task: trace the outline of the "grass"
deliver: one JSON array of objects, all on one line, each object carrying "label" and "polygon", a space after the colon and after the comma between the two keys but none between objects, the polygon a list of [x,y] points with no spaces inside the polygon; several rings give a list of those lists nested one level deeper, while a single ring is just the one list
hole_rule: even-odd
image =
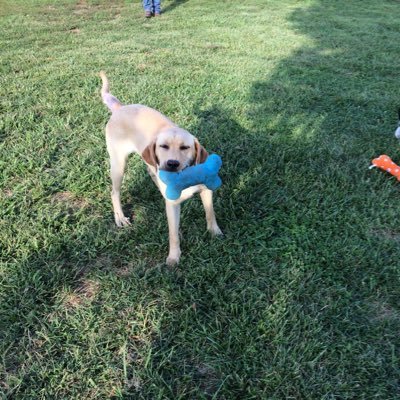
[{"label": "grass", "polygon": [[[140,2],[93,0],[34,0],[15,2],[1,1],[0,240],[0,389],[4,398],[21,399],[391,399],[400,398],[399,345],[400,185],[386,173],[367,170],[371,159],[385,152],[400,162],[394,133],[400,96],[398,69],[399,52],[398,1],[253,0],[216,2],[211,0],[163,1],[164,15],[159,19],[144,20]],[[206,234],[203,212],[198,198],[184,204],[182,219],[182,259],[178,270],[165,267],[168,244],[163,202],[138,157],[131,158],[122,195],[127,214],[136,216],[133,226],[118,230],[113,223],[104,128],[109,114],[99,100],[99,69],[108,72],[113,93],[126,103],[142,103],[155,107],[195,134],[208,150],[219,153],[224,160],[222,188],[217,191],[215,209],[226,238],[215,241]]]}]

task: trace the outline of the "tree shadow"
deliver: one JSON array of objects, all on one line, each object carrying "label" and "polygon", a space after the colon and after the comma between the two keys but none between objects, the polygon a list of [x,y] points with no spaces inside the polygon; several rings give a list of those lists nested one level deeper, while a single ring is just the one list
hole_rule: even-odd
[{"label": "tree shadow", "polygon": [[[271,398],[392,397],[398,394],[398,372],[396,362],[398,343],[396,318],[377,314],[384,304],[393,311],[398,310],[398,207],[392,200],[399,190],[383,179],[372,178],[367,166],[371,157],[393,144],[393,139],[380,134],[384,131],[392,132],[395,96],[380,96],[394,81],[394,73],[386,67],[378,68],[379,60],[364,49],[374,49],[377,42],[398,43],[395,27],[381,15],[374,22],[368,9],[342,2],[316,2],[305,10],[300,7],[289,16],[293,28],[314,40],[312,45],[299,48],[278,64],[271,75],[256,80],[249,89],[246,125],[221,104],[193,109],[198,121],[192,133],[203,132],[202,144],[221,155],[224,163],[222,171],[223,185],[215,195],[217,217],[227,237],[219,242],[199,234],[198,221],[204,218],[199,201],[194,199],[184,207],[182,225],[194,225],[184,231],[182,267],[178,272],[162,269],[163,261],[153,257],[167,249],[167,231],[163,203],[150,179],[143,174],[124,185],[124,204],[132,203],[139,219],[135,227],[120,231],[114,228],[108,196],[106,210],[97,210],[107,217],[85,218],[85,229],[78,229],[79,218],[73,213],[65,218],[57,214],[49,229],[64,227],[48,248],[34,250],[17,265],[4,294],[10,313],[4,318],[1,331],[9,347],[4,359],[10,368],[30,369],[23,345],[44,328],[58,334],[63,330],[80,331],[64,325],[67,312],[57,321],[41,309],[59,308],[60,291],[81,295],[90,280],[104,278],[104,292],[93,295],[94,320],[104,322],[114,343],[100,343],[97,350],[104,356],[103,369],[110,365],[127,373],[116,378],[125,385],[121,398],[133,398],[143,389],[144,398],[170,397],[215,398],[253,398],[260,395]],[[67,368],[64,341],[42,341],[41,347],[32,350]],[[154,311],[154,325],[145,338],[134,324],[147,309]],[[46,390],[39,371],[32,370],[22,377],[21,394],[31,385]],[[114,296],[117,310],[106,311],[107,296]],[[143,382],[141,389],[128,384],[135,377]],[[169,11],[185,2],[176,0],[163,11]],[[75,339],[75,348],[85,347],[83,338]],[[149,347],[146,359],[141,349],[144,342]],[[82,370],[82,376],[93,378],[94,374]],[[152,229],[142,222],[152,219]],[[390,56],[397,65],[395,50]],[[118,289],[117,296],[110,288]]]},{"label": "tree shadow", "polygon": [[167,13],[172,11],[176,8],[188,2],[190,0],[173,0],[172,2],[165,7],[163,7],[162,11],[163,13]]},{"label": "tree shadow", "polygon": [[[294,29],[312,38],[314,43],[296,50],[280,63],[268,78],[254,82],[249,91],[249,108],[245,127],[240,125],[232,114],[218,105],[194,111],[199,119],[198,132],[207,132],[208,145],[223,157],[223,186],[217,200],[227,236],[225,245],[231,249],[233,259],[240,241],[241,271],[249,277],[252,269],[258,272],[247,282],[249,292],[259,287],[255,275],[269,288],[265,308],[273,307],[280,295],[289,296],[286,305],[294,314],[284,316],[280,322],[288,326],[282,333],[283,347],[271,351],[271,342],[255,347],[266,359],[281,358],[271,369],[280,376],[279,383],[289,379],[292,387],[269,392],[271,396],[304,398],[330,396],[395,395],[398,374],[390,362],[390,348],[398,342],[393,324],[377,323],[373,303],[386,304],[395,314],[400,309],[395,295],[399,282],[395,267],[400,254],[396,242],[392,217],[400,211],[390,200],[398,191],[396,187],[375,178],[367,168],[371,158],[396,144],[392,135],[398,98],[391,91],[397,73],[387,66],[395,63],[395,52],[388,55],[392,62],[380,64],[379,56],[365,50],[379,38],[390,48],[397,39],[393,23],[377,13],[378,20],[371,19],[370,10],[341,10],[340,3],[330,4],[319,2],[306,9],[298,8],[288,18]],[[303,371],[301,380],[296,377],[295,366],[299,361],[303,366],[322,353],[326,354],[321,360],[322,369],[315,375],[315,370]],[[295,322],[306,319],[314,322],[304,330],[319,340],[318,345],[302,337],[301,329],[294,328]],[[340,362],[346,342],[353,350],[344,363]],[[241,343],[242,355],[254,348],[255,343]],[[379,371],[372,368],[380,358],[387,360]],[[379,239],[375,230],[377,226],[388,233]],[[263,320],[262,311],[251,310],[258,321]],[[226,383],[229,388],[241,394],[239,385]],[[306,355],[302,349],[308,344],[314,348]],[[251,369],[259,378],[261,371],[252,365]],[[355,379],[365,383],[362,388],[355,385]],[[297,354],[294,359],[286,357],[287,352]],[[365,363],[367,353],[375,355]],[[252,337],[253,329],[248,330],[246,337]],[[384,210],[376,204],[384,204],[389,207]],[[381,337],[391,338],[383,343]],[[234,368],[233,357],[230,364]],[[356,14],[357,24],[353,23]]]}]

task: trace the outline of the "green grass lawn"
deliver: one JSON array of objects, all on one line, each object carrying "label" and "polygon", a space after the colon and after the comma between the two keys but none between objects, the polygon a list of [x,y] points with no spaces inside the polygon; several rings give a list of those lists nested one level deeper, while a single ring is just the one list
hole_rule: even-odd
[{"label": "green grass lawn", "polygon": [[[382,171],[368,169],[371,159],[385,152],[400,164],[400,147],[393,135],[400,103],[399,70],[400,51],[399,2],[394,0],[306,0],[163,0],[164,16],[145,21],[140,1],[72,0],[0,1],[1,56],[0,113],[0,391],[6,399],[398,399],[400,395],[400,226],[400,183]],[[113,93],[125,103],[142,103],[158,109],[198,137],[207,149],[223,156],[222,185],[215,195],[215,210],[225,238],[215,240],[208,235],[200,200],[195,197],[182,206],[182,258],[178,269],[169,269],[164,263],[168,250],[168,234],[163,201],[138,156],[130,158],[122,199],[127,215],[136,215],[130,228],[117,229],[113,222],[104,127],[109,115],[99,98],[99,70],[107,71]]]}]

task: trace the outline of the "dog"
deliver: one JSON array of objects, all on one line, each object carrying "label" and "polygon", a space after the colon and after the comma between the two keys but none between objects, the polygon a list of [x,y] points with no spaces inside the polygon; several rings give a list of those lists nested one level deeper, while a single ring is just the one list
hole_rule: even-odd
[{"label": "dog", "polygon": [[109,82],[103,70],[100,74],[102,81],[101,95],[103,102],[112,113],[106,127],[106,141],[107,149],[110,159],[110,172],[112,184],[111,198],[113,207],[115,222],[118,227],[130,225],[130,220],[123,213],[120,200],[120,191],[127,158],[130,153],[138,153],[146,164],[150,175],[165,199],[169,233],[169,252],[166,263],[172,265],[178,264],[181,255],[179,233],[180,211],[180,204],[199,192],[205,211],[208,230],[214,235],[223,235],[216,220],[213,204],[213,192],[201,184],[184,189],[179,199],[171,201],[166,198],[166,185],[158,178],[158,170],[164,170],[178,172],[189,166],[202,163],[206,160],[208,153],[195,137],[187,131],[178,126],[161,113],[154,109],[140,104],[124,105],[114,96],[109,92]]}]

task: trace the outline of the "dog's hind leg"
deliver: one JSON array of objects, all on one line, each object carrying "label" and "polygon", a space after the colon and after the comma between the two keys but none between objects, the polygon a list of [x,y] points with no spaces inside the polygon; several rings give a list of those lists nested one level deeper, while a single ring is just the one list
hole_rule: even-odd
[{"label": "dog's hind leg", "polygon": [[111,196],[114,213],[115,222],[118,227],[126,226],[130,224],[129,218],[125,217],[121,207],[120,196],[120,191],[121,187],[127,158],[127,154],[119,154],[111,149],[109,150],[110,160],[110,174],[112,182],[112,189]]}]

